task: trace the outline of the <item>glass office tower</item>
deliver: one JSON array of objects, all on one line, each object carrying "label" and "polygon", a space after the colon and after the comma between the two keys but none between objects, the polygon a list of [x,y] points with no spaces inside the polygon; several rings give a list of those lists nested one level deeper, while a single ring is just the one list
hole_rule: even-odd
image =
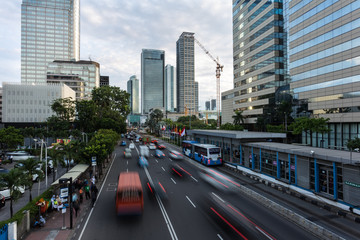
[{"label": "glass office tower", "polygon": [[150,109],[164,109],[164,79],[165,57],[165,53],[163,50],[143,49],[141,55],[141,82],[142,114],[148,114]]},{"label": "glass office tower", "polygon": [[321,117],[330,119],[331,132],[327,134],[303,134],[303,143],[310,144],[314,146],[342,149],[349,139],[359,136],[360,132],[360,7],[360,1],[352,0],[343,1],[331,0],[318,1],[302,0],[286,1],[289,18],[289,63],[291,78],[291,87],[298,102],[297,116],[307,116],[315,118]]},{"label": "glass office tower", "polygon": [[165,68],[165,107],[166,111],[173,112],[175,111],[176,107],[176,68],[173,66],[169,64],[167,64]]},{"label": "glass office tower", "polygon": [[177,89],[177,112],[181,113],[185,113],[196,114],[198,111],[199,102],[198,97],[198,84],[195,80],[194,43],[194,33],[183,32],[176,43],[176,51]]},{"label": "glass office tower", "polygon": [[243,111],[242,115],[246,117],[245,122],[249,129],[253,129],[259,118],[261,118],[268,123],[281,124],[281,115],[275,121],[274,116],[274,111],[282,100],[278,95],[286,90],[287,80],[285,76],[286,62],[286,52],[284,37],[283,5],[281,0],[257,0],[253,1],[245,0],[233,0],[233,53],[234,89],[223,92],[221,105],[222,113],[222,123],[233,122],[234,111]]},{"label": "glass office tower", "polygon": [[80,56],[80,0],[23,0],[21,7],[21,80],[22,83],[46,82],[46,72],[47,64],[57,60],[63,60],[65,61],[74,60],[78,61]]},{"label": "glass office tower", "polygon": [[136,114],[140,113],[139,103],[140,105],[139,96],[139,79],[137,79],[136,75],[132,75],[134,76],[131,76],[127,83],[127,91],[130,95],[130,106],[131,114]]}]

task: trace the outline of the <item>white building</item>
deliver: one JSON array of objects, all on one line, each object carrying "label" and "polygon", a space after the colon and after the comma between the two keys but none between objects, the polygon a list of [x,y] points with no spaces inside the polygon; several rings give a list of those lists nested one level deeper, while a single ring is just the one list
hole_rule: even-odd
[{"label": "white building", "polygon": [[51,109],[51,105],[54,100],[61,98],[71,98],[75,101],[75,91],[66,85],[64,84],[31,84],[9,83],[3,83],[2,110],[2,119],[3,123],[33,123],[46,121],[48,117],[52,116],[54,114]]}]

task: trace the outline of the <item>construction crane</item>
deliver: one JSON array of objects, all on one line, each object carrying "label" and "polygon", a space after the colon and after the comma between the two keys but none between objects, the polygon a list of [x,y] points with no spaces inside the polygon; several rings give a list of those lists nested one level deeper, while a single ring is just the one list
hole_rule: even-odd
[{"label": "construction crane", "polygon": [[194,37],[194,40],[201,48],[216,64],[216,99],[217,117],[217,127],[219,130],[220,126],[220,78],[222,70],[223,72],[223,68],[224,66],[219,63],[219,59],[217,58],[215,59],[205,47]]}]

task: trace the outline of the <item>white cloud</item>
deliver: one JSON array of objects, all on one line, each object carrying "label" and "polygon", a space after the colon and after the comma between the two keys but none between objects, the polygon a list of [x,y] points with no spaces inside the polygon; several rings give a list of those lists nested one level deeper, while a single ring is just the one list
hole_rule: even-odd
[{"label": "white cloud", "polygon": [[[205,0],[144,0],[140,1],[110,0],[87,0],[80,3],[81,15],[81,59],[91,59],[100,63],[101,67],[101,75],[110,75],[110,84],[126,89],[126,83],[130,76],[136,74],[140,80],[140,57],[142,49],[147,48],[165,50],[165,63],[176,66],[176,42],[183,31],[194,32],[196,37],[214,57],[218,56],[220,61],[225,66],[221,78],[221,92],[230,89],[233,83],[232,56],[232,1]],[[20,81],[20,54],[21,0],[3,2],[0,16],[1,26],[0,46],[5,49],[0,49],[0,64],[2,73],[6,72],[2,79],[15,79]],[[216,97],[216,81],[215,74],[216,64],[196,44],[195,69],[195,77],[199,84],[200,105],[203,110],[205,100]],[[13,59],[9,63],[8,59]]]}]

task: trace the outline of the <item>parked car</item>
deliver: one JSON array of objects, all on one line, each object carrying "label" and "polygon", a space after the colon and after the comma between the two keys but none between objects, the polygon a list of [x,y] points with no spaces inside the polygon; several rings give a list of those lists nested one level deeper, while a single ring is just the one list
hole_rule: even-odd
[{"label": "parked car", "polygon": [[132,157],[131,150],[130,148],[125,148],[124,153],[124,157],[127,158],[131,158]]},{"label": "parked car", "polygon": [[125,141],[121,141],[120,147],[121,146],[126,146],[126,142]]},{"label": "parked car", "polygon": [[148,147],[150,150],[155,150],[156,148],[155,144],[154,143],[150,143]]},{"label": "parked car", "polygon": [[143,156],[140,156],[138,161],[138,165],[143,168],[148,167],[148,163],[147,159]]},{"label": "parked car", "polygon": [[155,152],[155,157],[160,158],[164,158],[165,156],[165,155],[162,151],[157,149]]},{"label": "parked car", "polygon": [[6,200],[5,202],[6,199],[4,198],[6,197],[1,194],[0,195],[0,208],[4,207],[5,205]]},{"label": "parked car", "polygon": [[174,150],[172,150],[169,155],[170,159],[177,160],[182,160],[184,157],[182,154]]}]

